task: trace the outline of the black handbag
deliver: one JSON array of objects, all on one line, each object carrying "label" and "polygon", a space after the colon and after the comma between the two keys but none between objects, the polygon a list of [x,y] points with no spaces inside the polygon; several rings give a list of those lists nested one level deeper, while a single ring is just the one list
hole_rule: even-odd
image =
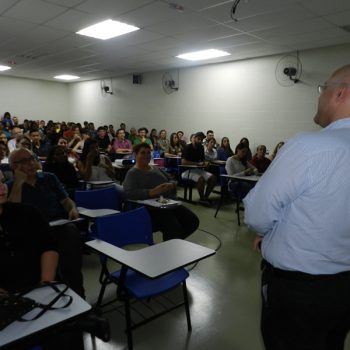
[{"label": "black handbag", "polygon": [[[21,291],[23,292],[17,294],[5,293],[0,293],[0,331],[2,330],[14,321],[19,321],[23,322],[36,320],[43,315],[46,311],[51,310],[65,308],[71,304],[73,300],[72,296],[65,294],[69,287],[65,286],[62,290],[56,286],[62,283],[59,283],[46,282],[38,286],[29,290]],[[49,286],[57,293],[53,299],[47,304],[39,303],[28,297],[22,296],[32,290]],[[29,319],[23,317],[26,313],[36,308],[41,310],[34,316]],[[61,297],[66,301],[62,306],[56,307],[54,305]]]}]

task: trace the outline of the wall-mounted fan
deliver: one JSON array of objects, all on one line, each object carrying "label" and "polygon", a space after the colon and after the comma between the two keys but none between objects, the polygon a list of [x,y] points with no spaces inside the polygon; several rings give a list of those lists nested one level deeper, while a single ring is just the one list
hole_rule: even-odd
[{"label": "wall-mounted fan", "polygon": [[113,91],[112,91],[110,86],[106,84],[104,80],[102,80],[101,83],[101,91],[103,95],[107,95],[108,94],[113,95]]},{"label": "wall-mounted fan", "polygon": [[164,92],[168,94],[170,94],[176,91],[178,91],[179,87],[178,86],[178,80],[177,78],[177,83],[170,72],[167,72],[163,74],[162,81],[162,87]]},{"label": "wall-mounted fan", "polygon": [[281,57],[276,66],[275,72],[275,76],[278,83],[282,86],[286,87],[291,86],[299,82],[302,72],[302,65],[300,60],[297,54],[295,55],[289,54]]}]

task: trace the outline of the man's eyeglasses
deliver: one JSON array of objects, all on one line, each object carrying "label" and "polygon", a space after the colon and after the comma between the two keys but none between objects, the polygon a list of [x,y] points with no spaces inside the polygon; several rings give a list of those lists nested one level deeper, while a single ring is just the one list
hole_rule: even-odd
[{"label": "man's eyeglasses", "polygon": [[332,85],[344,85],[349,88],[350,86],[350,84],[349,83],[341,82],[330,82],[332,83],[327,83],[321,84],[317,86],[318,93],[320,94],[326,90],[326,88]]},{"label": "man's eyeglasses", "polygon": [[28,164],[31,162],[35,161],[35,157],[33,156],[29,156],[31,157],[23,158],[22,159],[12,162],[15,164],[27,165]]}]

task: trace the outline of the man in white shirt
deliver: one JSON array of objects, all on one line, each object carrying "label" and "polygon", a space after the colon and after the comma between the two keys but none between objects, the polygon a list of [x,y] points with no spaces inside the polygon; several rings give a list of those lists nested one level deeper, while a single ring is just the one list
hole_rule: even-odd
[{"label": "man in white shirt", "polygon": [[8,142],[8,146],[10,154],[13,150],[17,149],[16,148],[16,140],[17,136],[22,134],[23,132],[23,130],[16,126],[12,128],[11,133],[11,138]]},{"label": "man in white shirt", "polygon": [[246,223],[260,235],[264,267],[262,277],[262,297],[263,301],[261,325],[266,350],[341,350],[350,327],[350,175],[350,64],[339,69],[322,85],[318,87],[320,95],[317,112],[313,120],[324,129],[316,133],[302,133],[286,143],[256,186],[244,200],[245,205]]}]

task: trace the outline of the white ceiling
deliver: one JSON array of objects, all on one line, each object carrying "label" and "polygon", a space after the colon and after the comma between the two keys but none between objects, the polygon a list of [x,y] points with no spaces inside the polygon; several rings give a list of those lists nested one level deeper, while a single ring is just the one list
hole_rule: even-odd
[{"label": "white ceiling", "polygon": [[[10,65],[14,69],[1,73],[2,75],[51,80],[58,74],[78,74],[82,80],[88,80],[158,70],[169,70],[198,64],[175,58],[179,54],[200,49],[217,48],[230,52],[231,56],[200,62],[199,64],[229,61],[334,45],[350,42],[350,34],[340,27],[350,25],[350,0],[241,0],[236,9],[235,20],[230,17],[230,10],[235,1],[202,0],[8,0],[0,0],[0,64]],[[74,34],[80,29],[108,18],[119,20],[140,27],[141,30],[112,39],[103,41]],[[171,6],[171,2],[182,6],[184,10],[180,12]]]}]

